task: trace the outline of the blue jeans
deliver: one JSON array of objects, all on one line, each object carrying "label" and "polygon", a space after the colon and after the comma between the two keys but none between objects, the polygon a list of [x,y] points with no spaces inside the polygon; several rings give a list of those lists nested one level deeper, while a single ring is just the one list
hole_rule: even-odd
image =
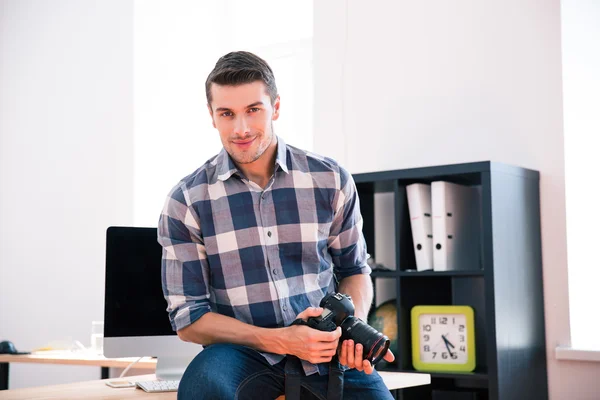
[{"label": "blue jeans", "polygon": [[[178,400],[199,399],[221,400],[264,399],[274,399],[284,393],[285,375],[284,370],[285,360],[273,366],[257,351],[248,347],[230,344],[215,344],[207,347],[197,355],[187,368],[179,384]],[[370,375],[351,368],[344,373],[344,399],[377,400],[394,399],[376,370]],[[306,377],[302,377],[301,392],[302,399],[313,399],[326,400],[328,375],[321,376],[317,373]]]}]

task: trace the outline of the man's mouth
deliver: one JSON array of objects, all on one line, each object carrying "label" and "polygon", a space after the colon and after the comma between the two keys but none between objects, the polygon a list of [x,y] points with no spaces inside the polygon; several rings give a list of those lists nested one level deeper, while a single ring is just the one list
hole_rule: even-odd
[{"label": "man's mouth", "polygon": [[244,149],[248,148],[253,143],[256,138],[255,136],[254,138],[250,139],[237,141],[233,141],[234,144],[238,147]]}]

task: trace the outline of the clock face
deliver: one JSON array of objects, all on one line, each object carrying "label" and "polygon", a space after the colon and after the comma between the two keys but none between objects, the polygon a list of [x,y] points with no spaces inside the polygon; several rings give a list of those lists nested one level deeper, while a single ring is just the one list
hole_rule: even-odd
[{"label": "clock face", "polygon": [[420,358],[422,362],[440,364],[466,364],[469,356],[467,342],[467,317],[463,314],[432,314],[421,314],[419,317],[419,326]]}]

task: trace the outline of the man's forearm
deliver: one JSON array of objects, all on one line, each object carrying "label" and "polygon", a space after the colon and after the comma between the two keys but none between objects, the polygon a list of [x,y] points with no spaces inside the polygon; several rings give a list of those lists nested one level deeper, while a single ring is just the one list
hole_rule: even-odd
[{"label": "man's forearm", "polygon": [[243,345],[262,351],[280,354],[285,354],[285,350],[281,339],[283,336],[281,330],[287,328],[275,328],[271,329],[258,327],[244,323],[236,319],[216,313],[210,312],[205,314],[199,319],[192,324],[178,331],[179,337],[185,341],[206,345],[218,343],[229,343]]},{"label": "man's forearm", "polygon": [[341,280],[338,290],[341,293],[347,294],[351,296],[355,309],[355,316],[365,321],[367,320],[368,314],[373,298],[373,289],[370,275],[362,274],[357,275],[352,275]]}]

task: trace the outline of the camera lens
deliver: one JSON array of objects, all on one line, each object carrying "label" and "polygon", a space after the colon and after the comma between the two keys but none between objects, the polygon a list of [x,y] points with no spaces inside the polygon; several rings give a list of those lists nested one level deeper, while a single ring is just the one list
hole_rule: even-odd
[{"label": "camera lens", "polygon": [[376,330],[361,320],[352,316],[346,318],[341,325],[342,331],[342,340],[351,339],[356,343],[360,343],[363,347],[363,358],[369,361],[374,365],[381,360],[389,348],[390,342],[389,338]]}]

